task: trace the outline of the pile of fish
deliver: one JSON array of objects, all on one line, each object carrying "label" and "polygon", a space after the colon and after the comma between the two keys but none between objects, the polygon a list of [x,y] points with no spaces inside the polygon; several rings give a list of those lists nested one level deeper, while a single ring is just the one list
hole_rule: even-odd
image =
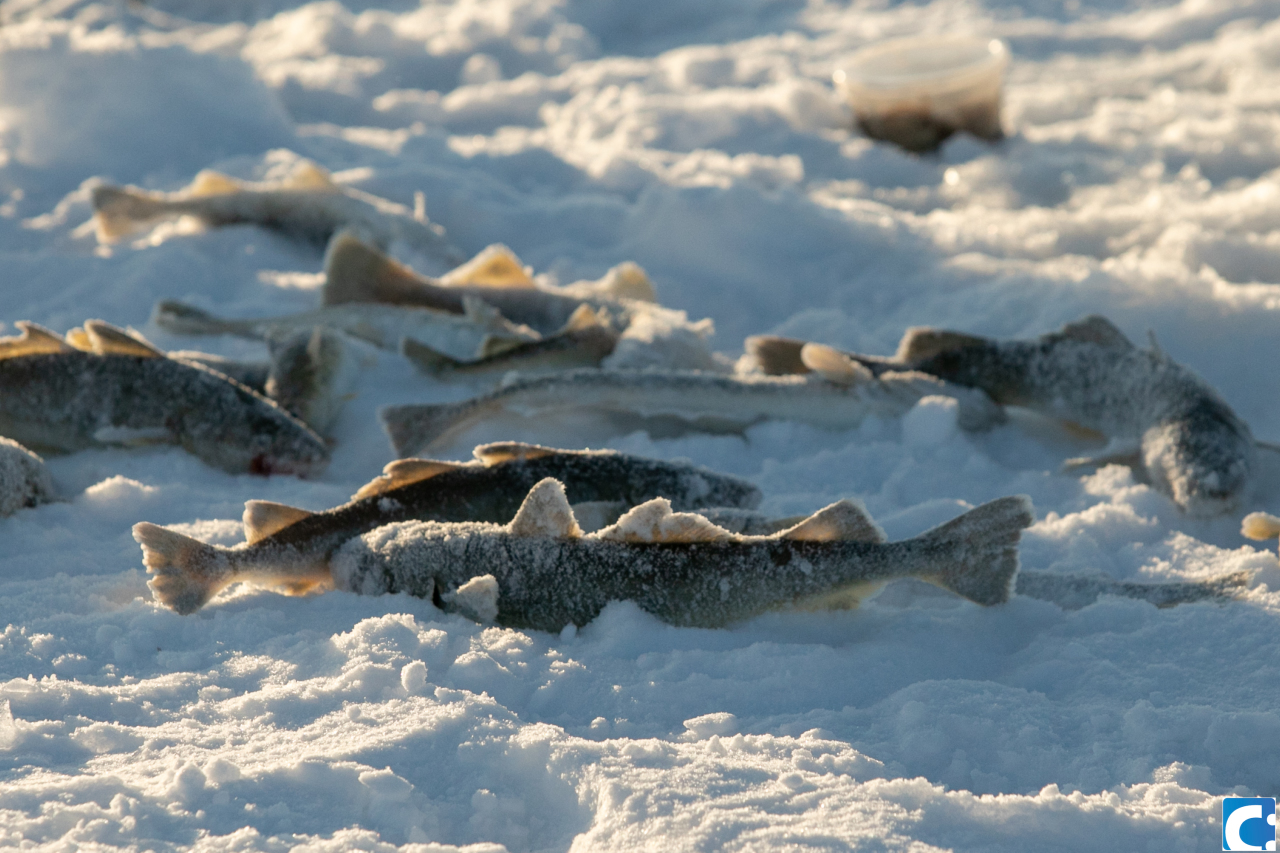
[{"label": "pile of fish", "polygon": [[[775,608],[849,607],[890,578],[917,577],[984,606],[1002,603],[1013,591],[1079,607],[1101,594],[1130,595],[1162,605],[1231,595],[1248,581],[1242,573],[1195,584],[1146,585],[1018,571],[1017,540],[1034,516],[1025,496],[996,499],[913,539],[890,543],[858,503],[840,501],[807,517],[772,519],[754,512],[761,493],[746,481],[697,467],[602,451],[566,450],[509,442],[477,446],[470,464],[414,457],[458,443],[481,424],[554,424],[563,414],[592,417],[611,433],[741,432],[761,421],[783,418],[837,431],[904,414],[927,396],[951,398],[960,428],[983,431],[1005,421],[1005,407],[1019,407],[1090,430],[1111,443],[1098,458],[1066,460],[1066,467],[1124,463],[1191,516],[1234,512],[1248,497],[1258,475],[1258,450],[1248,427],[1207,383],[1153,345],[1141,350],[1106,319],[1092,315],[1032,341],[996,341],[952,331],[911,328],[892,358],[843,352],[816,342],[766,336],[749,337],[737,362],[711,350],[712,322],[661,305],[645,272],[633,263],[620,263],[599,280],[556,286],[537,279],[508,248],[495,243],[465,263],[418,199],[414,209],[343,186],[317,165],[302,160],[283,180],[253,183],[206,171],[174,194],[100,185],[91,193],[98,240],[112,243],[167,219],[184,218],[203,228],[248,222],[326,247],[319,305],[291,316],[236,319],[170,300],[157,303],[151,322],[174,335],[237,335],[265,342],[267,359],[239,363],[194,351],[163,352],[137,333],[93,319],[62,336],[27,322],[0,347],[0,515],[55,498],[55,488],[37,452],[69,452],[88,447],[170,443],[229,473],[314,475],[330,458],[324,435],[354,391],[372,346],[406,358],[430,382],[466,383],[477,395],[462,402],[392,406],[379,413],[398,460],[341,506],[317,513],[259,500],[245,504],[243,546],[216,547],[144,521],[133,527],[157,600],[181,613],[195,612],[232,583],[244,582],[296,595],[334,588],[366,593],[409,592],[481,621],[551,630],[591,621],[610,600],[627,599],[674,625],[719,626]],[[389,257],[392,245],[403,245],[446,272],[433,278]],[[1280,521],[1254,514],[1247,533],[1276,535]]]}]

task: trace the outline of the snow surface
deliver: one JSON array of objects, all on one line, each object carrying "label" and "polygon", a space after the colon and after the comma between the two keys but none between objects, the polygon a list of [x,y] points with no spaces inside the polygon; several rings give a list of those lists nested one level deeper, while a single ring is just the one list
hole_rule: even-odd
[{"label": "snow surface", "polygon": [[[224,545],[240,541],[241,503],[258,498],[318,509],[340,503],[392,457],[373,413],[379,405],[465,398],[470,388],[437,386],[384,352],[337,423],[333,465],[316,481],[226,475],[171,447],[86,452],[48,460],[62,501],[0,519],[0,844],[54,849],[403,850],[1216,850],[1222,794],[1280,794],[1280,572],[1271,553],[1240,538],[1238,517],[1192,520],[1120,467],[1063,475],[1060,462],[1101,447],[1056,425],[1021,415],[986,435],[956,429],[954,408],[926,400],[905,418],[836,433],[777,422],[754,427],[745,437],[614,438],[618,449],[697,462],[754,479],[774,515],[806,514],[842,497],[860,498],[892,539],[911,535],[992,497],[1031,494],[1040,520],[1023,538],[1023,566],[1134,579],[1190,579],[1250,568],[1257,580],[1241,601],[1164,609],[1107,596],[1076,612],[1026,598],[986,610],[917,583],[896,583],[857,612],[775,613],[727,630],[672,629],[624,602],[559,635],[486,628],[415,599],[334,593],[298,600],[238,587],[195,616],[180,617],[151,602],[130,524],[148,519]],[[933,0],[707,0],[461,0],[457,2],[244,0],[8,0],[0,8],[0,316],[65,330],[93,317],[139,328],[160,345],[252,358],[260,343],[170,336],[146,322],[156,299],[173,297],[235,316],[270,316],[314,307],[321,259],[316,250],[246,226],[199,234],[174,224],[107,252],[84,227],[94,180],[176,190],[204,167],[269,180],[309,156],[351,185],[412,207],[415,193],[466,252],[502,241],[549,281],[569,284],[633,259],[649,273],[664,304],[716,321],[715,347],[733,357],[746,333],[777,333],[888,354],[908,325],[937,324],[984,335],[1033,336],[1089,313],[1105,313],[1137,342],[1151,329],[1165,350],[1213,383],[1262,440],[1280,441],[1280,375],[1275,354],[1280,267],[1280,0]],[[989,32],[1011,45],[1003,144],[953,138],[936,156],[916,157],[854,135],[829,75],[852,50],[881,38],[923,32]],[[593,439],[588,427],[542,422],[487,437],[577,446]],[[1251,510],[1280,512],[1280,462],[1272,455]]]}]

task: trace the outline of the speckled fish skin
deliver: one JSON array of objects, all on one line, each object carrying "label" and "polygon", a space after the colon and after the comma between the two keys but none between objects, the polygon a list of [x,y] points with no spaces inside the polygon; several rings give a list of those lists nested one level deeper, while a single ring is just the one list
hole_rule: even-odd
[{"label": "speckled fish skin", "polygon": [[[609,451],[552,451],[536,458],[515,458],[490,466],[474,463],[325,511],[314,513],[252,544],[234,548],[219,548],[189,540],[194,572],[221,572],[219,579],[196,598],[175,598],[174,608],[186,614],[200,608],[216,591],[237,580],[264,580],[287,587],[295,578],[302,588],[328,575],[329,556],[346,541],[387,524],[412,519],[508,522],[516,513],[530,489],[547,476],[562,480],[572,502],[620,501],[629,507],[663,495],[679,508],[692,509],[711,506],[755,507],[761,499],[759,489],[747,481],[686,463],[668,462]],[[137,524],[134,537],[143,543],[148,566],[161,576],[168,569],[147,553],[146,532],[155,526]]]},{"label": "speckled fish skin", "polygon": [[[492,575],[498,583],[498,622],[505,626],[557,631],[570,624],[587,625],[610,601],[629,600],[661,620],[678,626],[719,627],[771,610],[827,595],[841,588],[911,576],[926,576],[986,606],[1007,600],[1016,570],[1019,532],[1034,521],[1027,498],[1001,498],[913,539],[890,543],[858,541],[803,541],[774,537],[744,537],[734,541],[661,543],[517,536],[495,525],[414,522],[382,528],[351,542],[335,557],[334,578],[338,588],[369,594],[401,592],[446,603],[451,592],[477,576]],[[989,536],[977,543],[972,528],[981,526]]]},{"label": "speckled fish skin", "polygon": [[51,477],[41,458],[17,442],[0,436],[0,517],[11,515],[17,510],[34,506],[54,499],[54,489]]},{"label": "speckled fish skin", "polygon": [[212,466],[233,473],[288,473],[304,476],[320,472],[329,460],[324,440],[277,405],[220,374],[196,364],[161,357],[65,352],[0,358],[0,433],[35,449],[65,452],[131,443],[167,443],[179,445]]},{"label": "speckled fish skin", "polygon": [[904,414],[926,395],[956,396],[960,403],[960,425],[979,429],[998,420],[1001,412],[984,395],[916,371],[887,372],[873,380],[843,386],[818,377],[731,377],[691,371],[576,370],[548,376],[516,379],[487,394],[455,404],[389,406],[380,413],[397,454],[404,456],[444,443],[453,436],[504,410],[531,416],[544,411],[587,409],[632,415],[637,418],[674,417],[692,429],[716,432],[738,432],[757,422],[772,419],[794,420],[830,429],[853,428],[869,415],[895,417]]},{"label": "speckled fish skin", "polygon": [[[1188,514],[1205,517],[1233,511],[1249,491],[1257,466],[1257,449],[1249,428],[1208,383],[1158,350],[1137,348],[1106,320],[1095,315],[1031,341],[1000,341],[956,335],[956,341],[936,353],[897,359],[902,364],[958,384],[985,390],[998,404],[1021,406],[1093,429],[1112,439],[1131,440],[1138,444],[1142,462],[1153,485],[1173,498]],[[899,353],[921,335],[952,335],[924,330],[909,332]]]}]

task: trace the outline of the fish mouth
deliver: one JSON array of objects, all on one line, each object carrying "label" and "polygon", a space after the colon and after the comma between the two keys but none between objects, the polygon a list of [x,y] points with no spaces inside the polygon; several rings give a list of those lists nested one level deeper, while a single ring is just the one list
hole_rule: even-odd
[{"label": "fish mouth", "polygon": [[327,464],[328,459],[308,460],[287,459],[260,452],[250,460],[249,469],[250,473],[263,476],[282,475],[290,475],[305,479],[324,470]]}]

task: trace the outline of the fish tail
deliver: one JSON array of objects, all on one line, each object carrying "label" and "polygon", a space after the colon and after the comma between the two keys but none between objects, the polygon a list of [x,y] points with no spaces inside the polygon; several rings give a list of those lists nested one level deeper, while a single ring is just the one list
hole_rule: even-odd
[{"label": "fish tail", "polygon": [[472,406],[470,400],[465,402],[428,405],[410,405],[385,407],[380,412],[380,417],[398,458],[409,457],[428,448],[443,437],[464,419]]},{"label": "fish tail", "polygon": [[160,203],[147,195],[130,189],[106,185],[100,185],[92,189],[91,202],[94,212],[95,232],[100,243],[113,243],[135,231],[140,224],[157,217],[160,212]]},{"label": "fish tail", "polygon": [[242,334],[243,330],[236,324],[219,318],[203,310],[175,300],[162,300],[155,305],[151,320],[162,329],[176,334],[187,335]]},{"label": "fish tail", "polygon": [[991,501],[921,535],[918,539],[927,547],[939,549],[942,563],[940,570],[920,576],[925,579],[979,604],[992,605],[1007,602],[1013,590],[1014,580],[1019,568],[1018,547],[1021,531],[1034,522],[1031,500],[1026,496],[1010,496]]},{"label": "fish tail", "polygon": [[160,526],[147,522],[139,522],[132,529],[133,537],[142,547],[144,564],[153,576],[148,583],[154,595],[160,602],[183,615],[195,612],[235,579],[235,572],[226,549],[216,547]]}]

